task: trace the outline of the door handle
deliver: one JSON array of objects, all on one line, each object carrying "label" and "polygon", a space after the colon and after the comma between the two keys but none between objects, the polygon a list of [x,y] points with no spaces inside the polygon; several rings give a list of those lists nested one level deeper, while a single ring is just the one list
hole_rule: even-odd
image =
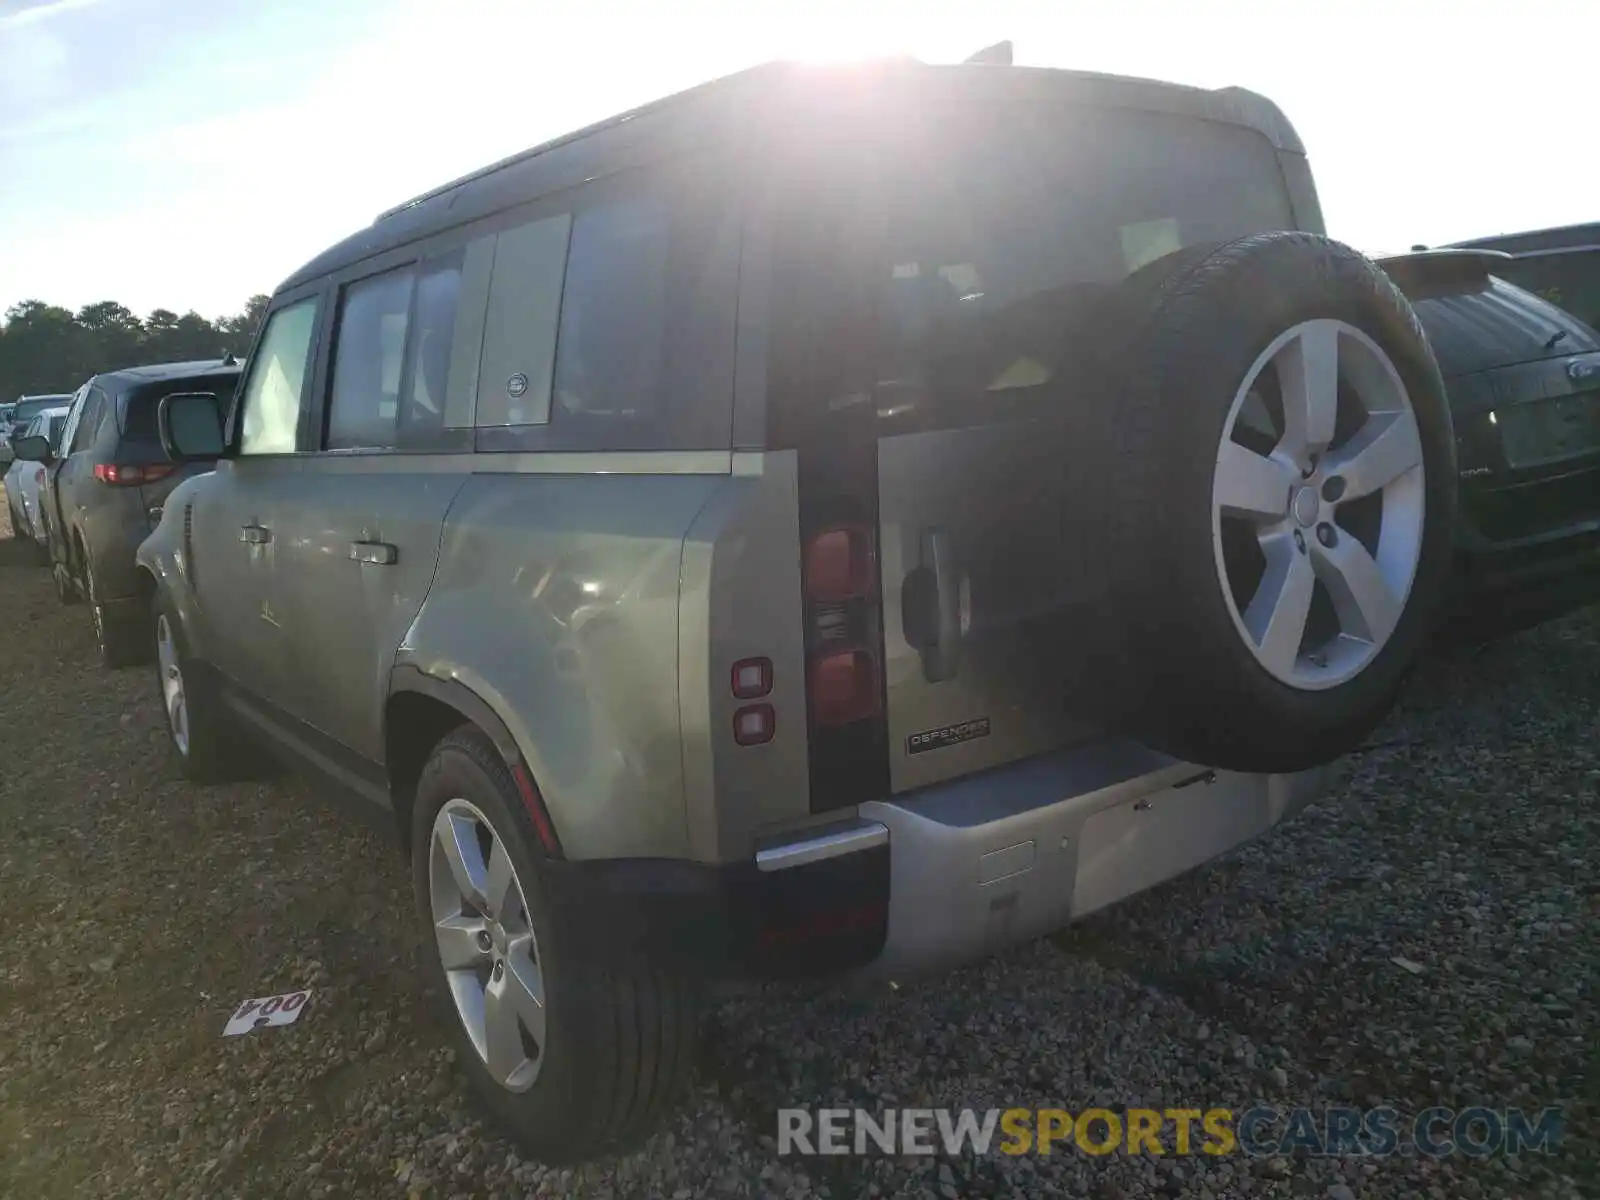
[{"label": "door handle", "polygon": [[353,541],[349,547],[349,558],[357,562],[378,565],[394,565],[398,559],[398,549],[394,544],[378,541]]},{"label": "door handle", "polygon": [[921,542],[921,566],[928,573],[933,593],[935,624],[933,639],[920,650],[925,677],[932,683],[954,678],[959,671],[963,631],[962,586],[949,533],[940,527],[923,530]]},{"label": "door handle", "polygon": [[268,528],[253,524],[247,524],[241,528],[240,541],[252,545],[265,545],[271,541],[271,533]]}]

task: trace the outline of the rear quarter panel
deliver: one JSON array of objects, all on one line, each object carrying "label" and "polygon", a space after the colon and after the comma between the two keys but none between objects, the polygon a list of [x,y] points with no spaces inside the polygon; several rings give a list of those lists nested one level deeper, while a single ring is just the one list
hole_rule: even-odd
[{"label": "rear quarter panel", "polygon": [[464,485],[449,513],[433,586],[397,655],[396,663],[463,684],[494,709],[523,751],[568,857],[683,857],[687,851],[679,696],[679,592],[684,540],[697,515],[727,478],[727,474],[523,473],[508,459],[505,473],[477,473]]}]

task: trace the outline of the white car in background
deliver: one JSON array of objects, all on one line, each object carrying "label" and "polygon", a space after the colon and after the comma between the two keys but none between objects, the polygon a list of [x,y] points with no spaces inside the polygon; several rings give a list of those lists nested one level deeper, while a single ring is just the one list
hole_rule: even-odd
[{"label": "white car in background", "polygon": [[[11,462],[3,479],[14,538],[29,537],[43,552],[46,548],[46,531],[39,504],[40,488],[45,469],[40,463],[17,459]],[[62,406],[45,410],[32,417],[18,436],[46,436],[54,449],[58,447],[69,408]]]}]

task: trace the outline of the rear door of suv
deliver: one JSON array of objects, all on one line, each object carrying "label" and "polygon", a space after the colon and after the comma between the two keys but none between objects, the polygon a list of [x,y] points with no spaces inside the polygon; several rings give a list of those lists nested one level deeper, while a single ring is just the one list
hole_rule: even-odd
[{"label": "rear door of suv", "polygon": [[1015,96],[991,73],[971,87],[918,87],[875,97],[855,121],[833,118],[850,136],[788,141],[775,174],[774,268],[769,419],[774,445],[799,449],[805,574],[814,810],[907,790],[1068,746],[1097,734],[1090,715],[1064,711],[1064,678],[1076,656],[1093,653],[1092,631],[1073,624],[1074,600],[1093,587],[1097,564],[1074,556],[1073,525],[1094,515],[1067,512],[1064,481],[1075,466],[1056,419],[1088,398],[1082,362],[1095,349],[1093,325],[1113,291],[1135,269],[1184,247],[1295,223],[1272,144],[1247,128],[1169,113],[1059,102],[1037,75]]},{"label": "rear door of suv", "polygon": [[320,386],[290,523],[294,533],[281,552],[280,572],[292,596],[287,624],[308,667],[294,698],[294,713],[335,745],[321,746],[327,758],[353,751],[352,769],[385,761],[383,713],[395,653],[420,609],[433,578],[446,511],[470,472],[471,406],[462,407],[467,377],[477,366],[475,340],[470,354],[453,355],[459,305],[464,325],[481,328],[493,240],[427,254],[407,249],[357,268],[335,285],[329,322],[330,351],[324,386]]}]

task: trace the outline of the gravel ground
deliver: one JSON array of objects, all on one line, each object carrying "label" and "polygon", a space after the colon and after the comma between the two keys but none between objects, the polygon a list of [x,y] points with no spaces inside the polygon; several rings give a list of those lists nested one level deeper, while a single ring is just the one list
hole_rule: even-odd
[{"label": "gravel ground", "polygon": [[[0,666],[3,953],[0,957],[0,1194],[23,1196],[558,1196],[911,1195],[1464,1197],[1600,1195],[1600,1066],[1594,1004],[1599,969],[1600,621],[1593,612],[1427,666],[1383,737],[1395,743],[1362,759],[1345,788],[1266,840],[1046,940],[949,976],[896,989],[774,989],[725,997],[707,1017],[699,1081],[673,1126],[631,1157],[566,1172],[528,1164],[480,1121],[450,1062],[439,1017],[416,987],[405,868],[381,836],[293,782],[196,789],[175,777],[147,672],[100,672],[84,610],[56,606],[46,573],[0,542],[0,602],[14,631]],[[1280,1105],[1566,1107],[1561,1153],[1485,1160],[1087,1157],[796,1159],[774,1151],[778,1106],[1231,1106]],[[230,1040],[218,1035],[237,1001],[305,986],[314,998],[298,1024]]]}]

